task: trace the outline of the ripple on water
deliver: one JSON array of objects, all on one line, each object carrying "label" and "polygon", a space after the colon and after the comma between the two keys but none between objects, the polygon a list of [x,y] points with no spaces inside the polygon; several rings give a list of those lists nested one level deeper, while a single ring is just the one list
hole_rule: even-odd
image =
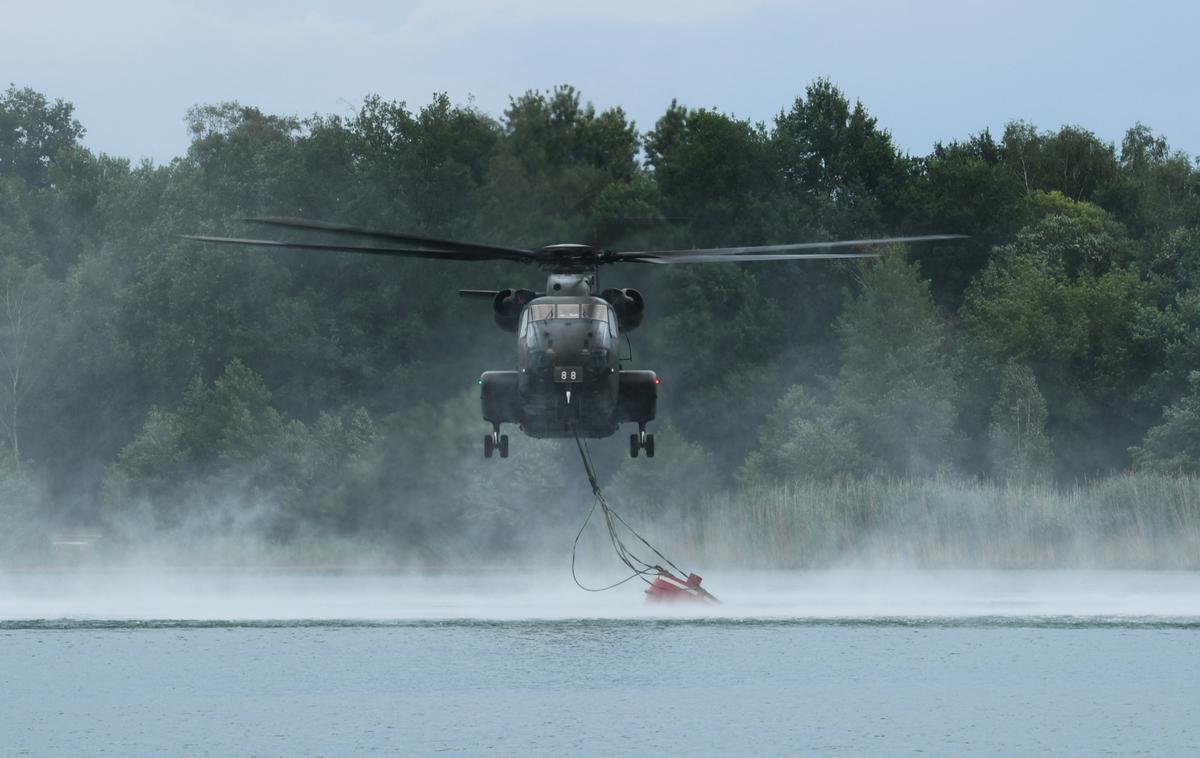
[{"label": "ripple on water", "polygon": [[586,628],[590,629],[719,628],[781,628],[798,627],[976,629],[999,628],[1056,629],[1159,629],[1200,630],[1200,616],[1027,616],[995,615],[954,617],[938,616],[821,617],[811,618],[697,617],[675,618],[635,617],[630,618],[516,619],[482,619],[460,618],[436,619],[104,619],[86,618],[31,619],[0,620],[0,631],[105,631],[244,629],[426,629],[443,628],[466,629],[557,629]]}]

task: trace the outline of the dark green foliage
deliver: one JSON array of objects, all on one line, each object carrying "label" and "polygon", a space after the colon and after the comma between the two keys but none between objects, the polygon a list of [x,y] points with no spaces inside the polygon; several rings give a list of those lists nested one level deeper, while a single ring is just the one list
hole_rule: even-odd
[{"label": "dark green foliage", "polygon": [[1076,126],[1064,126],[1057,133],[1041,132],[1033,125],[1017,121],[1007,125],[1002,141],[1003,160],[1009,171],[1020,181],[1026,192],[1057,190],[1075,201],[1090,200],[1102,188],[1111,183],[1117,176],[1117,163],[1113,146],[1102,142],[1091,132]]},{"label": "dark green foliage", "polygon": [[899,198],[909,179],[906,162],[893,145],[889,133],[879,128],[860,101],[852,106],[843,93],[828,80],[821,79],[809,86],[803,96],[796,99],[791,109],[777,116],[771,140],[785,190],[798,201],[809,225],[820,227],[836,237],[860,234],[897,224],[900,208]]},{"label": "dark green foliage", "polygon": [[1156,239],[1180,224],[1196,224],[1200,219],[1200,198],[1195,190],[1197,177],[1191,157],[1171,149],[1165,139],[1156,135],[1144,124],[1139,123],[1127,131],[1122,143],[1118,175],[1115,180],[1098,191],[1095,198],[1096,202],[1107,209],[1138,236]]},{"label": "dark green foliage", "polygon": [[274,531],[293,531],[298,521],[331,529],[345,528],[356,515],[352,476],[363,475],[377,437],[371,417],[361,408],[338,415],[322,412],[311,426],[297,420],[288,420],[271,404],[271,393],[259,376],[235,359],[210,386],[198,379],[191,382],[175,410],[152,408],[138,435],[120,452],[107,483],[109,506],[119,509],[124,502],[146,500],[153,505],[162,524],[170,526],[188,518],[180,507],[196,507],[197,499],[189,494],[199,489],[227,498],[230,491],[241,490],[278,506],[270,526]]},{"label": "dark green foliage", "polygon": [[[159,167],[90,153],[70,104],[13,86],[0,95],[0,266],[10,306],[0,313],[0,378],[5,447],[0,483],[21,507],[65,523],[97,523],[144,505],[161,524],[179,523],[220,500],[262,504],[227,517],[285,540],[309,530],[364,534],[408,546],[468,523],[469,544],[502,550],[562,499],[582,495],[570,449],[515,436],[509,468],[479,469],[477,448],[482,431],[473,382],[482,369],[512,366],[512,339],[492,328],[486,307],[454,297],[457,287],[541,286],[536,272],[515,267],[207,248],[179,240],[180,233],[270,234],[240,224],[247,215],[296,215],[521,246],[578,240],[623,249],[754,244],[879,234],[961,233],[966,241],[896,251],[874,266],[800,262],[604,271],[604,286],[639,286],[649,298],[646,324],[633,335],[636,363],[663,375],[659,473],[689,483],[672,507],[733,483],[942,473],[1039,479],[1050,464],[1060,483],[1134,466],[1192,471],[1200,434],[1190,420],[1200,348],[1200,170],[1150,129],[1137,123],[1117,148],[1078,126],[1049,131],[1013,121],[998,139],[986,131],[939,145],[927,156],[905,156],[867,109],[826,80],[817,80],[767,125],[673,102],[649,131],[640,132],[619,107],[599,111],[568,85],[516,96],[503,114],[488,115],[439,93],[420,108],[369,96],[354,116],[279,117],[236,102],[199,106],[187,115],[194,139],[187,155]],[[618,478],[630,496],[648,486],[646,460],[621,463]],[[33,497],[33,481],[47,482],[46,497]]]},{"label": "dark green foliage", "polygon": [[868,267],[862,277],[860,294],[851,302],[837,324],[842,346],[842,367],[833,393],[845,416],[860,430],[862,448],[885,471],[906,475],[931,474],[948,462],[959,392],[957,374],[947,345],[947,326],[931,298],[928,283],[919,279],[916,267],[893,254]]},{"label": "dark green foliage", "polygon": [[861,432],[847,419],[841,417],[840,409],[820,402],[803,386],[793,386],[779,401],[760,429],[759,447],[748,455],[738,478],[747,485],[808,479],[827,480],[864,471],[869,467],[861,448]]},{"label": "dark green foliage", "polygon": [[1200,371],[1193,371],[1189,377],[1189,390],[1180,400],[1165,409],[1162,423],[1149,429],[1141,445],[1131,448],[1130,452],[1138,466],[1150,471],[1180,474],[1194,474],[1200,472]]},{"label": "dark green foliage", "polygon": [[821,403],[804,387],[792,387],[762,426],[758,449],[749,456],[739,476],[746,482],[785,481],[799,477],[830,478],[876,471],[899,475],[924,475],[936,472],[949,462],[959,385],[946,341],[946,326],[931,299],[927,283],[918,279],[916,267],[893,255],[863,270],[860,293],[851,300],[836,326],[841,345],[841,369],[829,390],[830,403]]},{"label": "dark green foliage", "polygon": [[530,92],[513,99],[502,123],[503,137],[490,167],[490,193],[496,208],[497,227],[488,233],[494,237],[498,231],[508,241],[539,245],[571,239],[590,239],[596,230],[590,227],[589,208],[609,185],[630,182],[639,173],[635,158],[639,142],[637,133],[620,108],[597,113],[592,104],[583,104],[579,93],[570,86],[560,86],[548,93]]},{"label": "dark green foliage", "polygon": [[682,247],[699,247],[767,242],[774,229],[769,225],[777,213],[781,180],[772,157],[768,135],[764,127],[708,110],[690,110],[673,102],[645,139],[646,164],[651,168],[667,215],[678,222],[673,244]]},{"label": "dark green foliage", "polygon": [[1000,362],[1014,360],[1032,367],[1049,406],[1048,429],[1054,443],[1056,461],[1064,474],[1079,476],[1089,471],[1119,468],[1126,462],[1125,450],[1140,433],[1141,414],[1146,409],[1134,402],[1136,390],[1146,382],[1152,363],[1134,329],[1146,289],[1135,271],[1126,266],[1128,246],[1120,230],[1092,205],[1075,203],[1057,195],[1046,195],[1034,213],[1035,218],[1046,205],[1063,204],[1022,229],[1012,243],[996,249],[993,261],[969,291],[963,313],[964,324],[987,353]]},{"label": "dark green foliage", "polygon": [[992,249],[1008,239],[1020,224],[1016,210],[1025,193],[1020,180],[1004,163],[1001,147],[986,130],[963,143],[953,142],[946,146],[938,144],[908,185],[906,231],[936,233],[951,229],[958,233],[970,235],[969,239],[912,251],[913,257],[921,263],[923,273],[930,278],[935,298],[945,306],[956,310],[961,304],[963,292],[987,263]]},{"label": "dark green foliage", "polygon": [[43,95],[29,88],[10,86],[0,97],[0,176],[18,178],[31,188],[41,189],[49,185],[51,168],[59,158],[76,146],[84,131],[83,127],[73,116],[74,106],[61,100],[51,102]]}]

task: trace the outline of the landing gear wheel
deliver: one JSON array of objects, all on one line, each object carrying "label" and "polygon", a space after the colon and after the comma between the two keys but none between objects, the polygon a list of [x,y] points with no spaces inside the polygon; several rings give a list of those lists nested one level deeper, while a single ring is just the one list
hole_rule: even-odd
[{"label": "landing gear wheel", "polygon": [[507,458],[509,454],[509,436],[505,434],[500,436],[498,446],[501,458]]},{"label": "landing gear wheel", "polygon": [[638,434],[630,434],[630,456],[633,458],[637,458],[640,450],[639,438]]},{"label": "landing gear wheel", "polygon": [[655,455],[655,442],[653,434],[646,434],[645,441],[643,446],[646,452],[646,456],[652,459]]},{"label": "landing gear wheel", "polygon": [[488,459],[492,458],[495,447],[493,436],[490,434],[484,436],[484,457]]}]

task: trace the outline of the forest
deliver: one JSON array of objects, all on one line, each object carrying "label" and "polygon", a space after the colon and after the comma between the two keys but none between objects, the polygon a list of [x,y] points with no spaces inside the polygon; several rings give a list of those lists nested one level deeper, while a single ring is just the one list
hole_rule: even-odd
[{"label": "forest", "polygon": [[619,107],[599,111],[570,85],[522,93],[498,116],[438,94],[419,107],[368,95],[355,115],[278,116],[238,102],[198,105],[186,114],[189,152],[162,166],[89,151],[71,103],[16,85],[0,94],[0,542],[5,558],[46,556],[53,534],[87,529],[118,554],[151,543],[254,561],[244,547],[337,562],[349,554],[435,564],[456,557],[557,556],[586,511],[587,490],[573,445],[514,435],[510,460],[482,460],[477,376],[515,363],[513,337],[493,326],[488,304],[457,298],[457,288],[541,287],[540,273],[526,267],[203,246],[180,235],[262,236],[243,218],[292,215],[447,238],[529,247],[572,241],[625,249],[708,247],[924,234],[963,234],[966,240],[893,250],[876,261],[776,262],[712,266],[628,267],[601,273],[605,286],[636,286],[647,296],[646,322],[631,335],[632,366],[661,374],[657,458],[629,460],[621,437],[592,443],[605,483],[628,512],[663,529],[676,546],[712,560],[800,566],[877,558],[922,564],[1196,566],[1200,534],[1200,166],[1144,124],[1133,123],[1117,146],[1074,124],[1049,129],[1022,121],[937,143],[927,156],[904,153],[867,109],[827,80],[814,80],[767,124],[672,102],[653,125],[634,124]]}]

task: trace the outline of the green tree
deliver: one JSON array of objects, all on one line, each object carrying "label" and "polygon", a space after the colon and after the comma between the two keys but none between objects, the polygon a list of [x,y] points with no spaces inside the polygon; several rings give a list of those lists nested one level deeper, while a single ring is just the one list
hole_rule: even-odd
[{"label": "green tree", "polygon": [[344,127],[335,121],[313,130],[313,138],[328,134],[340,142],[343,130],[348,138],[348,160],[354,171],[347,184],[345,210],[355,219],[397,228],[407,228],[437,236],[473,238],[487,224],[491,202],[486,189],[501,138],[501,126],[496,120],[470,106],[454,105],[445,94],[437,94],[430,103],[413,114],[404,103],[388,102],[376,96],[367,97],[357,117]]},{"label": "green tree", "polygon": [[945,307],[957,310],[970,283],[987,264],[993,247],[1009,240],[1019,225],[1019,205],[1025,194],[1020,180],[1003,164],[1001,148],[987,130],[966,141],[935,145],[933,153],[921,161],[920,169],[910,184],[904,202],[908,210],[903,228],[907,233],[954,234],[968,235],[965,240],[915,247],[911,253],[920,264],[923,275],[930,279],[935,300]]},{"label": "green tree", "polygon": [[1193,371],[1189,377],[1189,390],[1179,401],[1164,409],[1162,423],[1148,430],[1141,444],[1130,449],[1133,460],[1139,468],[1156,472],[1180,474],[1200,474],[1200,371]]},{"label": "green tree", "polygon": [[1076,126],[1064,126],[1057,132],[1041,132],[1030,123],[1015,121],[1007,124],[1002,141],[1003,159],[1006,166],[1030,194],[1036,190],[1051,191],[1057,190],[1073,200],[1091,200],[1098,190],[1114,180],[1117,174],[1117,161],[1114,147],[1099,140],[1093,133]]},{"label": "green tree", "polygon": [[60,154],[76,145],[85,132],[82,126],[73,116],[74,106],[60,99],[51,102],[43,95],[29,88],[10,86],[0,97],[0,176],[12,176],[20,178],[30,187],[43,188],[49,183],[50,167]]},{"label": "green tree", "polygon": [[590,207],[611,183],[631,181],[638,172],[635,158],[639,145],[636,128],[619,107],[598,112],[591,103],[584,104],[578,91],[568,86],[560,86],[547,93],[532,91],[513,99],[502,120],[504,136],[490,170],[490,189],[495,202],[494,224],[510,239],[532,245],[542,245],[565,239],[587,239]]},{"label": "green tree", "polygon": [[1062,473],[1071,475],[1123,465],[1129,436],[1136,433],[1141,410],[1129,400],[1146,379],[1151,365],[1134,334],[1143,287],[1137,275],[1121,264],[1127,257],[1123,240],[1110,228],[1090,217],[1050,214],[1021,231],[1014,242],[996,250],[991,263],[968,293],[962,312],[963,323],[989,356],[1002,365],[1012,360],[1032,367],[1049,404],[1048,428]]},{"label": "green tree", "polygon": [[778,214],[780,181],[765,127],[705,109],[691,110],[673,102],[645,139],[646,164],[652,169],[655,182],[663,198],[665,215],[683,220],[681,237],[674,242],[680,247],[704,247],[725,244],[747,244],[767,241],[780,231],[771,226]]},{"label": "green tree", "polygon": [[804,386],[794,386],[785,393],[760,427],[758,447],[748,455],[738,473],[738,480],[747,485],[776,483],[808,479],[827,480],[842,476],[864,473],[873,468],[860,447],[861,431],[834,406],[821,402]]},{"label": "green tree", "polygon": [[225,464],[260,460],[264,451],[270,449],[272,440],[284,431],[284,420],[271,405],[271,394],[260,377],[235,358],[211,386],[196,378],[189,385],[175,411],[152,409],[142,430],[120,454],[117,465],[121,472],[134,480],[169,488],[187,480],[212,474]]},{"label": "green tree", "polygon": [[818,219],[821,227],[838,236],[857,233],[897,223],[900,213],[900,197],[907,184],[908,166],[893,144],[889,133],[879,127],[875,118],[870,116],[861,102],[850,103],[847,97],[827,79],[817,79],[792,105],[791,109],[778,115],[770,140],[782,175],[784,188],[801,202],[806,211]]},{"label": "green tree", "polygon": [[1200,226],[1177,228],[1169,232],[1150,260],[1149,265],[1149,279],[1160,301],[1168,301],[1181,290],[1191,290],[1200,289]]},{"label": "green tree", "polygon": [[38,248],[39,236],[33,225],[28,206],[29,189],[20,178],[0,176],[0,255],[6,257],[20,257],[27,260],[33,257]]},{"label": "green tree", "polygon": [[1000,393],[992,407],[992,419],[988,435],[991,448],[993,470],[1004,479],[1033,480],[1043,478],[1048,474],[1051,456],[1049,442],[1045,429],[1047,414],[1046,402],[1038,388],[1035,374],[1028,367],[1011,361],[1004,367],[1000,382]]},{"label": "green tree", "polygon": [[109,500],[147,498],[168,525],[187,518],[183,508],[195,502],[195,489],[221,498],[229,488],[252,493],[277,508],[273,527],[279,535],[293,534],[302,524],[342,528],[362,517],[354,509],[365,504],[358,484],[375,462],[375,446],[380,437],[369,414],[360,407],[345,414],[322,412],[311,427],[296,419],[288,419],[273,406],[271,393],[260,376],[235,359],[212,384],[193,379],[175,409],[151,408],[139,433],[120,453],[108,476]]},{"label": "green tree", "polygon": [[920,279],[916,265],[906,263],[901,256],[891,255],[862,271],[861,288],[837,323],[842,365],[830,391],[831,401],[823,404],[803,386],[790,389],[761,428],[758,448],[749,456],[739,475],[745,481],[779,480],[797,476],[825,478],[878,471],[898,475],[927,475],[950,464],[958,382],[947,344],[946,325],[930,295],[928,282]]},{"label": "green tree", "polygon": [[931,473],[949,464],[959,384],[949,349],[946,322],[932,299],[928,281],[919,278],[919,267],[892,253],[863,271],[861,290],[838,320],[837,330],[842,346],[842,365],[833,395],[840,415],[859,429],[861,449],[892,473],[910,475]]},{"label": "green tree", "polygon": [[1165,139],[1143,124],[1137,123],[1127,131],[1122,142],[1117,176],[1097,193],[1096,202],[1107,209],[1128,228],[1135,237],[1160,239],[1163,233],[1181,224],[1196,224],[1200,219],[1200,196],[1197,192],[1196,174],[1191,158],[1182,152],[1172,150]]}]

